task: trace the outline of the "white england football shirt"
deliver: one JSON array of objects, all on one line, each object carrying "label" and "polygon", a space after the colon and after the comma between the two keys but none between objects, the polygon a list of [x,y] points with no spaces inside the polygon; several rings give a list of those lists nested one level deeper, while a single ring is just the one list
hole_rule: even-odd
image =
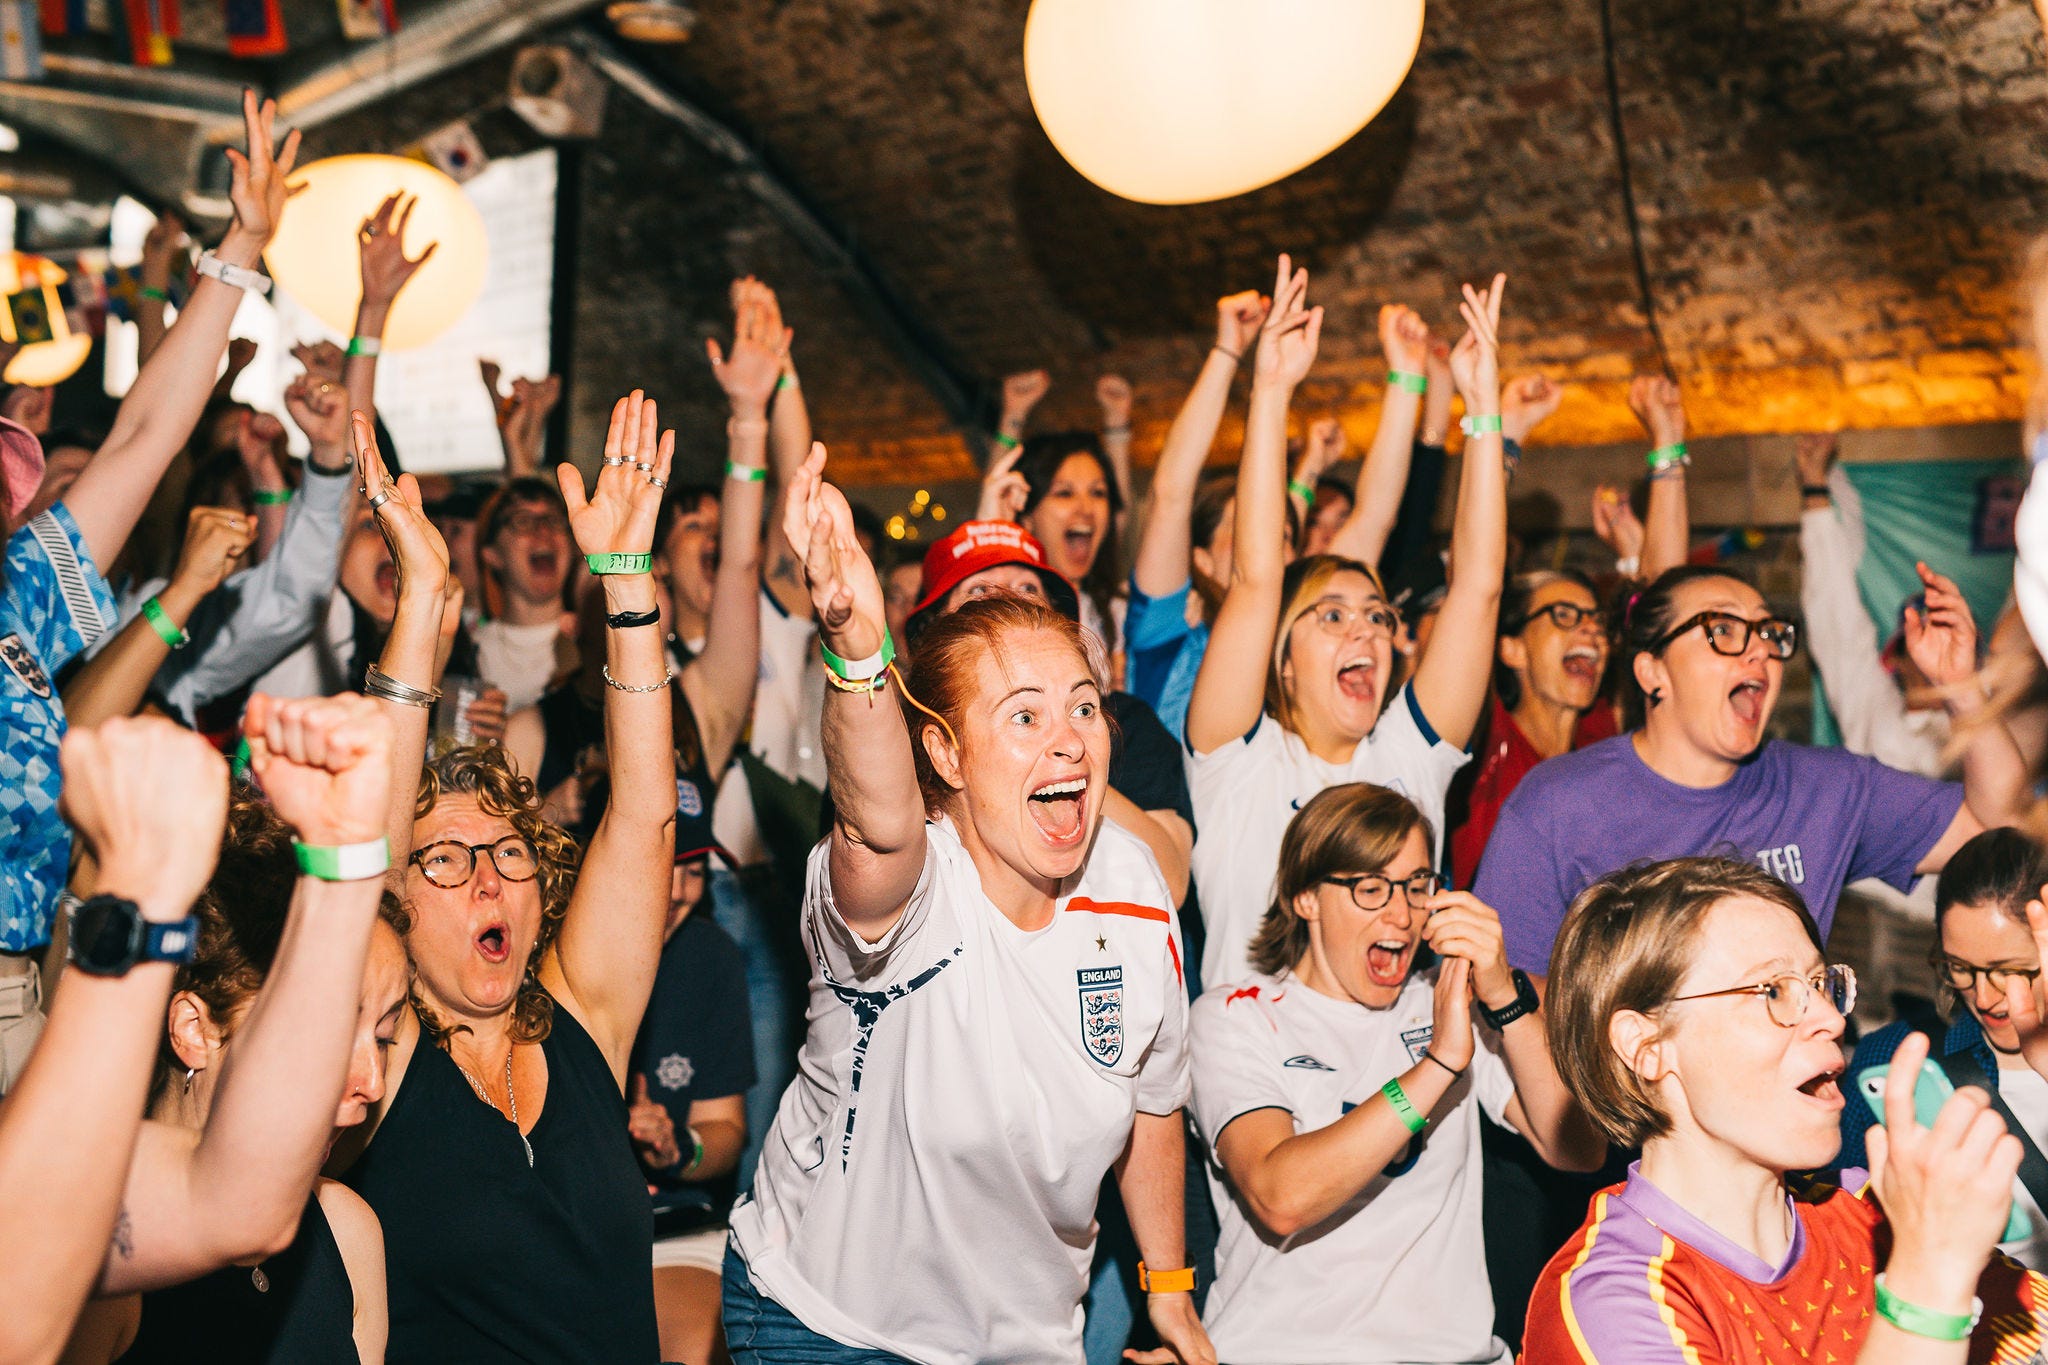
[{"label": "white england football shirt", "polygon": [[1205,990],[1247,976],[1252,971],[1246,951],[1270,904],[1284,831],[1301,805],[1329,786],[1366,781],[1408,796],[1430,822],[1436,838],[1435,859],[1441,864],[1445,797],[1452,778],[1470,755],[1440,739],[1423,715],[1411,687],[1404,687],[1346,764],[1329,764],[1316,757],[1275,719],[1265,715],[1244,739],[1228,741],[1206,755],[1185,754],[1197,836],[1191,862],[1207,933],[1200,975]]},{"label": "white england football shirt", "polygon": [[949,824],[928,825],[926,866],[901,921],[877,944],[863,943],[833,908],[825,844],[812,851],[802,930],[813,965],[807,1040],[764,1147],[751,1194],[733,1208],[732,1235],[760,1290],[823,1336],[937,1365],[1077,1363],[1099,1183],[1128,1142],[1136,1112],[1172,1114],[1188,1099],[1187,1008],[1176,922],[1162,874],[1141,841],[1105,821],[1080,876],[1064,888],[1049,926],[1025,933],[985,897],[971,859]]},{"label": "white england football shirt", "polygon": [[1266,1230],[1235,1200],[1213,1152],[1229,1122],[1257,1109],[1286,1110],[1297,1134],[1327,1127],[1415,1065],[1432,1037],[1434,970],[1413,974],[1391,1009],[1372,1009],[1315,992],[1292,977],[1255,976],[1205,993],[1190,1010],[1195,1122],[1210,1152],[1209,1179],[1220,1222],[1216,1279],[1206,1302],[1205,1324],[1220,1358],[1236,1365],[1376,1365],[1381,1362],[1507,1362],[1512,1356],[1492,1333],[1493,1307],[1483,1245],[1479,1109],[1503,1123],[1515,1090],[1494,1033],[1476,1025],[1474,1062],[1433,1112],[1430,1125],[1336,1214],[1284,1241]]}]

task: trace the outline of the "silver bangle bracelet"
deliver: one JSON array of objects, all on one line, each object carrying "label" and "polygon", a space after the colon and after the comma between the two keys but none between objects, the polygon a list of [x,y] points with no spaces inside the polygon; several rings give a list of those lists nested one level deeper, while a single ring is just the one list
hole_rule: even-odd
[{"label": "silver bangle bracelet", "polygon": [[364,688],[365,695],[397,704],[429,708],[442,696],[440,689],[418,689],[391,677],[373,662],[367,667]]},{"label": "silver bangle bracelet", "polygon": [[607,686],[626,693],[643,694],[661,691],[668,687],[675,677],[673,670],[665,667],[665,677],[657,683],[641,686],[630,685],[616,680],[609,672],[608,664],[600,666],[603,680]]}]

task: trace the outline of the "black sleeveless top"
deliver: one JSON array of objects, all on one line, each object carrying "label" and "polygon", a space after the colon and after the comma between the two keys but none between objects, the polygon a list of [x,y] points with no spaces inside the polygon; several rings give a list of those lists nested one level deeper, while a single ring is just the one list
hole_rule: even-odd
[{"label": "black sleeveless top", "polygon": [[[544,729],[544,745],[535,784],[544,795],[586,765],[586,755],[595,750],[594,763],[601,769],[605,735],[602,705],[577,692],[572,682],[545,693],[536,706]],[[678,809],[689,818],[702,814],[714,800],[718,785],[703,761],[701,742],[692,710],[677,681],[671,685]],[[586,847],[609,803],[609,776],[598,776],[586,794],[581,822],[569,831]]]},{"label": "black sleeveless top", "polygon": [[139,1334],[117,1365],[178,1365],[200,1359],[219,1365],[360,1365],[354,1339],[354,1293],[338,1246],[316,1196],[309,1200],[294,1241],[286,1250],[253,1267],[231,1266],[183,1284],[142,1295]]},{"label": "black sleeveless top", "polygon": [[544,1107],[530,1134],[532,1167],[511,1121],[481,1101],[449,1055],[422,1037],[395,1099],[363,1155],[345,1177],[382,1220],[388,1272],[390,1365],[412,1362],[588,1362],[592,1365],[647,1365],[660,1359],[650,1273],[652,1222],[648,1190],[628,1138],[626,1105],[601,1052],[577,1020],[558,1002],[543,1050],[549,1074]]}]

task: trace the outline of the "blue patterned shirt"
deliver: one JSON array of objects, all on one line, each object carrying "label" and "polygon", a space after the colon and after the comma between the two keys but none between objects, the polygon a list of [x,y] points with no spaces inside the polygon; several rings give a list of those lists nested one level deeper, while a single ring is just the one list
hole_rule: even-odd
[{"label": "blue patterned shirt", "polygon": [[53,675],[112,626],[117,606],[68,511],[60,504],[28,522],[8,539],[0,600],[0,718],[5,720],[5,744],[0,746],[0,950],[22,953],[49,941],[55,905],[68,873],[70,834],[57,809],[62,782],[57,757],[66,722]]}]

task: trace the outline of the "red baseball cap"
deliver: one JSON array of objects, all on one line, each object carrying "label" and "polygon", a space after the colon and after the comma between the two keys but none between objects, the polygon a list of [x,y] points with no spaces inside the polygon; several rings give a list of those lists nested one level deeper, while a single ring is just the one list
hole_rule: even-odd
[{"label": "red baseball cap", "polygon": [[910,615],[913,622],[932,609],[963,581],[979,571],[1014,563],[1035,570],[1044,584],[1049,604],[1072,619],[1080,619],[1079,596],[1073,584],[1049,565],[1042,544],[1018,523],[1000,520],[968,521],[929,549],[924,559],[920,598]]},{"label": "red baseball cap", "polygon": [[0,479],[4,479],[7,519],[11,522],[17,519],[35,498],[44,474],[45,458],[39,439],[25,427],[14,421],[0,416]]}]

